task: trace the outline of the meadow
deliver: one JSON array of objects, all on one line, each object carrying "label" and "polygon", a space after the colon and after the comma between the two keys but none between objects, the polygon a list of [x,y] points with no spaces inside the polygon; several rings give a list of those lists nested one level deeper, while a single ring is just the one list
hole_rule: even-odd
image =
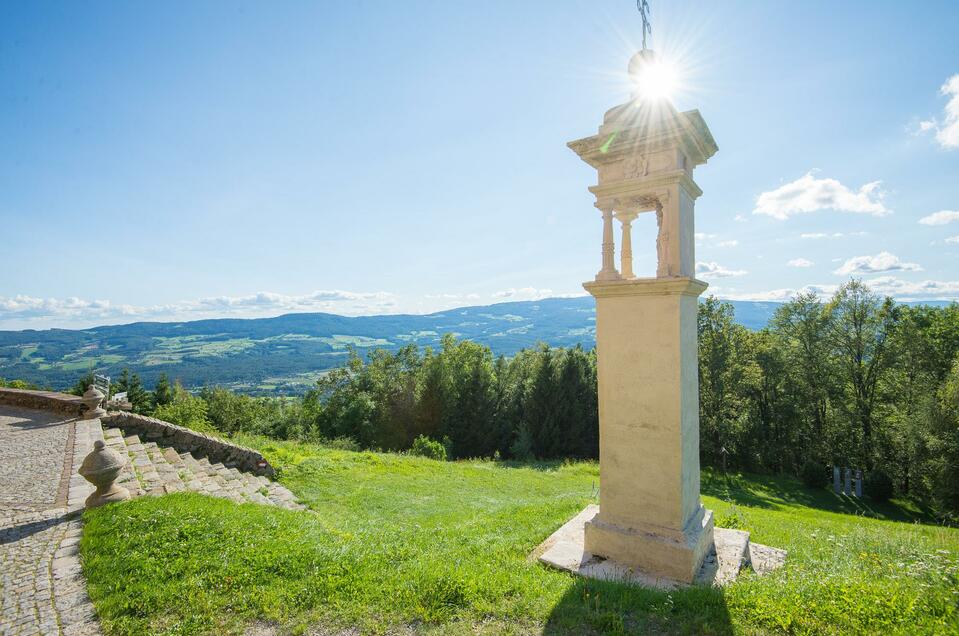
[{"label": "meadow", "polygon": [[529,556],[535,547],[572,515],[597,498],[598,468],[595,462],[521,463],[472,460],[445,462],[401,454],[360,452],[246,436],[237,441],[260,448],[279,470],[279,479],[310,507],[303,513],[250,504],[242,505],[194,494],[149,497],[86,512],[81,554],[90,592],[106,634],[242,634],[251,626],[280,633],[347,633],[504,634],[767,634],[959,633],[959,530],[933,525],[922,509],[897,500],[881,505],[804,487],[790,478],[703,473],[703,499],[721,525],[749,530],[754,541],[790,551],[785,567],[761,578],[746,572],[727,589],[696,587],[668,592],[580,579],[544,567]]}]

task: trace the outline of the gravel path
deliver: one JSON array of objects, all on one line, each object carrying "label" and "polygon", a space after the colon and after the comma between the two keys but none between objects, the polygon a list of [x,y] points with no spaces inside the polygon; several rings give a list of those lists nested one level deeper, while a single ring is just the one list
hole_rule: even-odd
[{"label": "gravel path", "polygon": [[81,528],[79,512],[83,499],[91,489],[74,477],[79,462],[90,448],[99,421],[78,421],[51,413],[0,405],[0,636],[44,635],[94,635],[100,633],[94,610],[87,596],[77,554]]}]

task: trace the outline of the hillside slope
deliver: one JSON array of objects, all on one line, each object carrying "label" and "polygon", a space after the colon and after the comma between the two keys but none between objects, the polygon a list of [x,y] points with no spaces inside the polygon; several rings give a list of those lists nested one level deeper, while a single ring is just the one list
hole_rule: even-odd
[{"label": "hillside slope", "polygon": [[789,550],[787,564],[764,578],[745,574],[728,589],[694,588],[669,593],[581,579],[544,567],[528,556],[555,529],[597,497],[598,466],[594,463],[516,465],[484,461],[442,462],[394,454],[348,452],[301,444],[246,438],[241,442],[258,445],[281,471],[281,481],[313,510],[292,512],[189,495],[148,498],[86,512],[81,552],[91,595],[107,634],[243,634],[250,623],[282,633],[377,633],[588,634],[877,633],[930,634],[958,633],[959,530],[927,525],[921,513],[899,504],[878,505],[805,488],[790,479],[703,474],[703,498],[721,526],[750,530],[755,541]]},{"label": "hillside slope", "polygon": [[[21,379],[57,389],[69,388],[91,367],[115,378],[124,366],[139,374],[149,388],[162,372],[190,387],[217,384],[252,393],[280,394],[302,392],[313,383],[320,373],[343,363],[350,345],[361,351],[376,347],[395,349],[410,343],[435,346],[446,332],[488,345],[496,355],[509,355],[543,341],[552,346],[593,346],[595,334],[595,303],[589,296],[459,308],[426,315],[391,315],[351,317],[319,313],[301,313],[261,319],[221,319],[165,323],[145,322],[80,330],[0,331],[0,378]],[[779,304],[735,301],[736,320],[753,330],[765,326]]]}]

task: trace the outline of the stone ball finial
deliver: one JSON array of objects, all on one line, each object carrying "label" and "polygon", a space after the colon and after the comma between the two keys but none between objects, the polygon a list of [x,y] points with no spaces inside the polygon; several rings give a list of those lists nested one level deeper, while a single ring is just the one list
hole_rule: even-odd
[{"label": "stone ball finial", "polygon": [[98,507],[109,503],[127,500],[131,497],[127,489],[115,484],[115,480],[126,463],[126,459],[119,453],[113,449],[107,448],[103,440],[95,440],[94,449],[83,459],[78,473],[97,488],[86,500],[85,505],[89,508]]},{"label": "stone ball finial", "polygon": [[100,406],[106,396],[100,390],[96,388],[95,384],[92,383],[80,399],[87,408],[83,415],[83,419],[96,419],[106,414],[106,411]]},{"label": "stone ball finial", "polygon": [[628,73],[633,81],[638,81],[641,77],[644,70],[649,66],[653,64],[657,61],[657,57],[654,51],[650,49],[643,49],[635,54],[630,60],[628,66]]}]

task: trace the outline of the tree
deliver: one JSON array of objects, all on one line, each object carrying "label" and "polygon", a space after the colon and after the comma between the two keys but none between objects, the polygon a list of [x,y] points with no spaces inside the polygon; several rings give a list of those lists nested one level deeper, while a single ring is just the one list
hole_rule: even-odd
[{"label": "tree", "polygon": [[134,412],[141,413],[148,411],[152,405],[152,401],[150,396],[143,386],[139,376],[135,373],[131,374],[128,368],[123,368],[118,379],[111,388],[111,392],[114,394],[126,392],[128,400],[132,406]]},{"label": "tree", "polygon": [[173,391],[166,373],[160,373],[154,388],[153,397],[154,408],[169,404],[173,401],[174,397]]},{"label": "tree", "polygon": [[887,355],[887,341],[894,319],[892,299],[882,300],[858,280],[853,280],[841,286],[825,309],[828,320],[827,342],[830,354],[837,362],[840,396],[838,406],[844,414],[851,433],[857,435],[859,443],[852,460],[863,463],[870,470],[876,460],[874,442],[880,382],[889,366],[890,361]]},{"label": "tree", "polygon": [[789,407],[797,410],[792,424],[801,427],[806,460],[825,463],[829,458],[827,435],[827,420],[830,403],[830,392],[835,376],[835,371],[831,362],[826,336],[829,329],[829,322],[824,305],[814,292],[800,294],[779,308],[772,319],[770,330],[776,340],[771,346],[780,352],[780,358],[786,363],[778,370],[790,391]]},{"label": "tree", "polygon": [[215,432],[210,424],[207,415],[207,404],[202,398],[194,396],[184,389],[180,384],[176,383],[174,387],[174,398],[170,403],[157,408],[154,414],[156,418],[184,427],[203,432]]},{"label": "tree", "polygon": [[726,449],[733,461],[744,462],[745,444],[740,443],[749,408],[745,400],[747,372],[756,373],[748,368],[751,363],[748,353],[748,330],[734,322],[733,306],[709,295],[700,305],[698,315],[700,407],[700,439],[701,453],[705,462],[714,465],[719,465],[722,460],[722,449]]}]

